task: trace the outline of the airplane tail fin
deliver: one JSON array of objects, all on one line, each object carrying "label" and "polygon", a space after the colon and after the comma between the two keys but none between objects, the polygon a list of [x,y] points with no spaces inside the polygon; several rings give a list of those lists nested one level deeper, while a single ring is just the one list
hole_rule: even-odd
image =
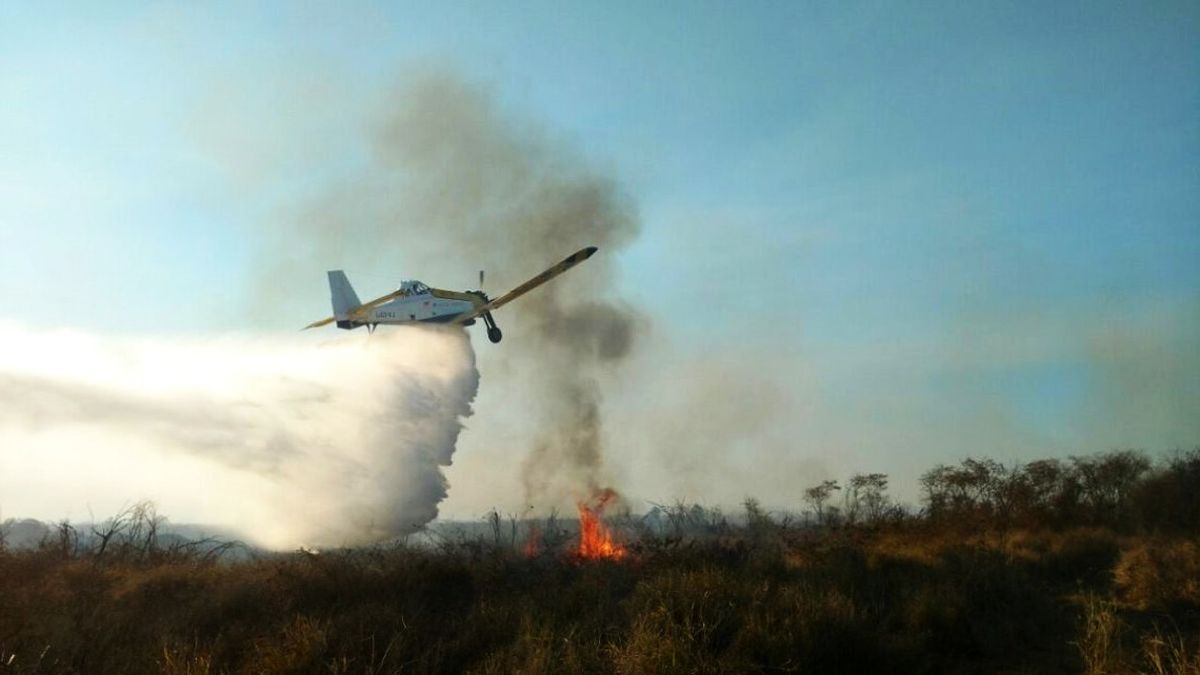
[{"label": "airplane tail fin", "polygon": [[343,270],[333,270],[328,272],[328,277],[330,288],[333,311],[336,319],[341,320],[346,320],[350,312],[362,305]]}]

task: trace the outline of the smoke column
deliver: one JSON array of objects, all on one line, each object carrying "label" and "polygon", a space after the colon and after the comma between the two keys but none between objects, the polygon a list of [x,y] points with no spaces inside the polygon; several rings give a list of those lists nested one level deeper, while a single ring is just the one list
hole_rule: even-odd
[{"label": "smoke column", "polygon": [[237,337],[197,340],[108,338],[72,332],[38,332],[0,323],[0,507],[8,514],[60,517],[64,505],[97,507],[101,519],[123,504],[148,496],[173,520],[189,519],[233,528],[257,543],[274,547],[370,543],[410,532],[432,520],[447,490],[441,468],[449,464],[464,417],[469,416],[478,381],[472,348],[462,330],[413,328],[366,336],[363,331],[315,345],[307,336]]},{"label": "smoke column", "polygon": [[[370,141],[371,163],[365,172],[323,196],[301,219],[299,239],[315,243],[312,251],[355,259],[361,264],[380,261],[373,242],[391,242],[404,247],[409,259],[455,261],[487,269],[492,295],[505,291],[585,245],[598,245],[601,252],[579,268],[530,293],[496,316],[508,336],[500,347],[510,372],[517,372],[534,409],[518,411],[537,420],[539,431],[521,465],[526,504],[562,506],[595,492],[604,481],[601,375],[627,359],[645,320],[614,296],[612,259],[639,231],[637,212],[611,177],[593,169],[565,145],[538,128],[506,117],[486,91],[445,72],[427,72],[408,79],[387,101]],[[295,272],[315,267],[314,255],[298,255],[290,261]],[[465,282],[473,276],[464,265],[455,270]],[[294,239],[297,230],[288,229],[279,241]]]}]

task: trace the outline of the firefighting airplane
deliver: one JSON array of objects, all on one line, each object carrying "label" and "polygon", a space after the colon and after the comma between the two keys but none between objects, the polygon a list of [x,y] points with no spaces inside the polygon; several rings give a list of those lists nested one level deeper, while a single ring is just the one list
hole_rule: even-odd
[{"label": "firefighting airplane", "polygon": [[[311,323],[305,329],[323,326],[336,322],[337,328],[350,329],[366,325],[371,333],[378,324],[393,325],[435,323],[473,326],[477,317],[481,317],[487,327],[488,338],[493,343],[499,343],[503,335],[492,316],[492,311],[543,284],[589,258],[598,250],[594,245],[580,250],[504,295],[492,300],[482,290],[458,292],[432,288],[419,281],[404,281],[398,290],[365,303],[361,303],[343,271],[334,269],[328,273],[334,316]],[[480,272],[480,285],[483,286],[483,272]]]}]

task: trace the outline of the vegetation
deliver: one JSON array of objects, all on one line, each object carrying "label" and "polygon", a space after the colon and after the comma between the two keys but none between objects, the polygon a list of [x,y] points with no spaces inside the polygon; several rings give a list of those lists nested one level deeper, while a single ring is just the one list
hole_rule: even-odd
[{"label": "vegetation", "polygon": [[923,477],[924,508],[909,514],[888,500],[883,474],[853,476],[844,487],[831,481],[797,492],[811,510],[802,518],[771,515],[752,499],[738,515],[686,504],[657,507],[651,514],[609,519],[628,549],[620,560],[583,560],[572,554],[569,524],[555,521],[508,523],[492,513],[481,536],[444,537],[435,545],[395,544],[368,549],[232,557],[221,542],[165,540],[154,510],[143,504],[81,534],[64,522],[35,549],[0,549],[0,673],[435,672],[603,672],[1200,673],[1200,450],[1176,455],[1156,466],[1138,452],[1125,452],[1008,467],[985,459],[934,468]]}]

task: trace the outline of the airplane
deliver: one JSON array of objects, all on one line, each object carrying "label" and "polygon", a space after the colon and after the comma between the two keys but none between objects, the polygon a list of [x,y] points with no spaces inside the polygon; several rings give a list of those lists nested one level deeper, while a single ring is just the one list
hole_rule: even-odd
[{"label": "airplane", "polygon": [[[493,311],[550,280],[591,257],[598,249],[594,246],[588,246],[576,252],[550,268],[496,299],[491,299],[481,290],[458,292],[432,288],[417,280],[403,281],[398,290],[365,303],[361,303],[343,270],[327,271],[334,316],[308,324],[303,330],[335,323],[338,328],[350,330],[365,325],[371,333],[379,324],[394,325],[433,323],[471,326],[481,317],[487,327],[487,336],[492,343],[499,343],[503,335],[492,316]],[[480,271],[480,286],[483,286],[483,272]]]}]

